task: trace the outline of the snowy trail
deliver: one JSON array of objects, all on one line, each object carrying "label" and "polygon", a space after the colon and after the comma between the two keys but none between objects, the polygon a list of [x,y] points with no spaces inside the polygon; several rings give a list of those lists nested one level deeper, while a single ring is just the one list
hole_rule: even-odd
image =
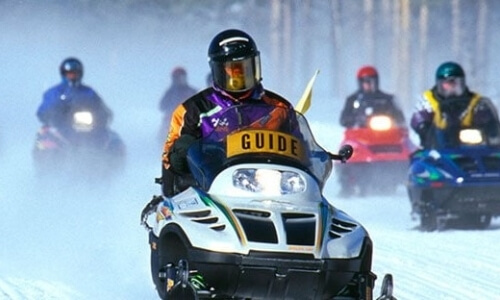
[{"label": "snowy trail", "polygon": [[395,295],[400,299],[500,299],[500,267],[498,255],[500,247],[497,242],[500,236],[500,219],[494,219],[491,226],[485,230],[461,230],[450,228],[440,232],[421,232],[416,229],[418,223],[411,220],[404,191],[400,191],[397,196],[388,198],[382,197],[355,198],[348,200],[338,200],[336,204],[362,222],[369,232],[374,242],[374,253],[373,270],[378,276],[376,289],[378,294],[382,278],[385,273],[393,273],[395,285]]},{"label": "snowy trail", "polygon": [[9,278],[1,279],[0,277],[0,299],[21,300],[49,300],[53,299],[64,300],[72,300],[85,299],[82,295],[76,292],[64,284],[39,280],[30,280],[15,278]]},{"label": "snowy trail", "polygon": [[[427,234],[418,232],[387,233],[372,230],[372,236],[375,243],[375,254],[374,271],[379,275],[389,271],[394,275],[396,287],[396,294],[402,299],[425,299],[433,295],[437,296],[437,299],[495,299],[498,295],[500,279],[500,268],[494,255],[498,250],[498,246],[490,242],[498,238],[498,234],[483,231],[480,239],[476,239],[478,232],[452,233],[443,232]],[[467,242],[457,245],[457,240],[463,239],[473,240],[473,242]],[[469,249],[477,243],[490,246]],[[392,239],[392,243],[385,242],[388,236]],[[454,236],[446,236],[450,233]]]}]

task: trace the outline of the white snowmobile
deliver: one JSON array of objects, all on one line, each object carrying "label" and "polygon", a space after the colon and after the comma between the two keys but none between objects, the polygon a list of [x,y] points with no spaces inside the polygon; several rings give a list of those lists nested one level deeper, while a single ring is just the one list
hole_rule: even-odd
[{"label": "white snowmobile", "polygon": [[[173,197],[155,196],[151,203],[158,203],[154,219],[143,216],[143,224],[158,238],[157,247],[160,268],[155,281],[161,299],[372,299],[376,275],[371,272],[373,244],[365,228],[344,212],[331,205],[322,194],[322,189],[332,169],[332,159],[345,162],[352,154],[352,147],[344,145],[337,154],[328,153],[316,143],[305,118],[298,113],[281,120],[279,126],[272,124],[268,114],[249,124],[245,124],[246,109],[255,109],[255,105],[242,105],[227,110],[224,120],[240,120],[237,131],[217,127],[210,135],[190,145],[187,157],[189,166],[196,183]],[[389,274],[385,278],[380,299],[395,299],[392,295],[392,278]],[[288,112],[277,115],[285,116]]]}]

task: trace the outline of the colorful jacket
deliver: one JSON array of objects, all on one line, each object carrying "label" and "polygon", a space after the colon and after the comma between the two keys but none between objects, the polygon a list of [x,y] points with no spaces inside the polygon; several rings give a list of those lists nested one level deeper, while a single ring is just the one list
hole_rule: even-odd
[{"label": "colorful jacket", "polygon": [[[221,137],[238,128],[241,122],[248,124],[267,115],[272,121],[266,123],[266,128],[274,126],[272,120],[278,120],[282,117],[277,115],[284,110],[274,110],[275,106],[289,108],[293,111],[292,105],[286,100],[280,96],[272,92],[259,87],[251,92],[244,100],[237,100],[214,88],[208,88],[196,94],[184,102],[175,109],[173,113],[169,132],[164,147],[162,158],[164,168],[170,168],[169,155],[175,142],[178,140],[181,135],[189,135],[196,139],[208,136],[214,132],[221,135]],[[227,116],[221,118],[227,108],[237,105],[248,104],[252,103],[261,104],[268,104],[268,106],[257,105],[254,111],[244,116],[248,120],[241,120],[241,115],[232,119]]]},{"label": "colorful jacket", "polygon": [[417,110],[413,113],[410,126],[419,134],[422,144],[427,144],[423,140],[428,139],[429,131],[432,127],[439,130],[445,130],[455,128],[479,127],[485,129],[490,136],[498,134],[498,128],[499,124],[497,111],[490,99],[468,90],[460,97],[445,98],[440,97],[435,88],[425,91],[422,95],[421,101],[417,105]]}]

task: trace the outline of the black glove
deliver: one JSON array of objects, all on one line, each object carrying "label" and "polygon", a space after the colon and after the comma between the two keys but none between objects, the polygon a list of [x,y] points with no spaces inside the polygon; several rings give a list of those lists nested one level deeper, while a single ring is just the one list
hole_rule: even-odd
[{"label": "black glove", "polygon": [[189,174],[189,169],[186,157],[189,147],[192,143],[196,141],[196,138],[193,136],[185,134],[180,136],[174,143],[172,149],[169,154],[169,159],[170,167],[175,173],[180,174]]},{"label": "black glove", "polygon": [[176,175],[169,169],[165,169],[162,165],[162,176],[160,182],[162,188],[162,192],[164,196],[168,197],[172,197],[175,193],[174,192],[174,183],[175,177]]}]

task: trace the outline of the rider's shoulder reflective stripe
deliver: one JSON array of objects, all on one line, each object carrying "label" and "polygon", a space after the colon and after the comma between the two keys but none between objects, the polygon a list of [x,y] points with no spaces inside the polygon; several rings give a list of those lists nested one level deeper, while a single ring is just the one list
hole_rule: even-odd
[{"label": "rider's shoulder reflective stripe", "polygon": [[447,122],[446,124],[446,120],[442,117],[440,106],[438,101],[435,97],[432,92],[432,90],[428,90],[423,93],[424,100],[425,98],[429,103],[434,113],[433,121],[436,127],[442,129],[446,128]]},{"label": "rider's shoulder reflective stripe", "polygon": [[461,122],[462,126],[468,127],[472,125],[474,108],[478,104],[480,99],[481,99],[481,95],[476,93],[474,93],[472,98],[465,112],[465,114]]},{"label": "rider's shoulder reflective stripe", "polygon": [[[439,102],[438,101],[433,94],[431,89],[424,92],[423,97],[430,103],[431,107],[434,112],[434,120],[433,118],[434,123],[438,128],[442,129],[446,128],[446,120],[442,118]],[[479,102],[481,98],[481,94],[474,93],[472,98],[467,108],[461,121],[461,126],[468,127],[472,125],[473,117],[473,112],[475,107]]]}]

